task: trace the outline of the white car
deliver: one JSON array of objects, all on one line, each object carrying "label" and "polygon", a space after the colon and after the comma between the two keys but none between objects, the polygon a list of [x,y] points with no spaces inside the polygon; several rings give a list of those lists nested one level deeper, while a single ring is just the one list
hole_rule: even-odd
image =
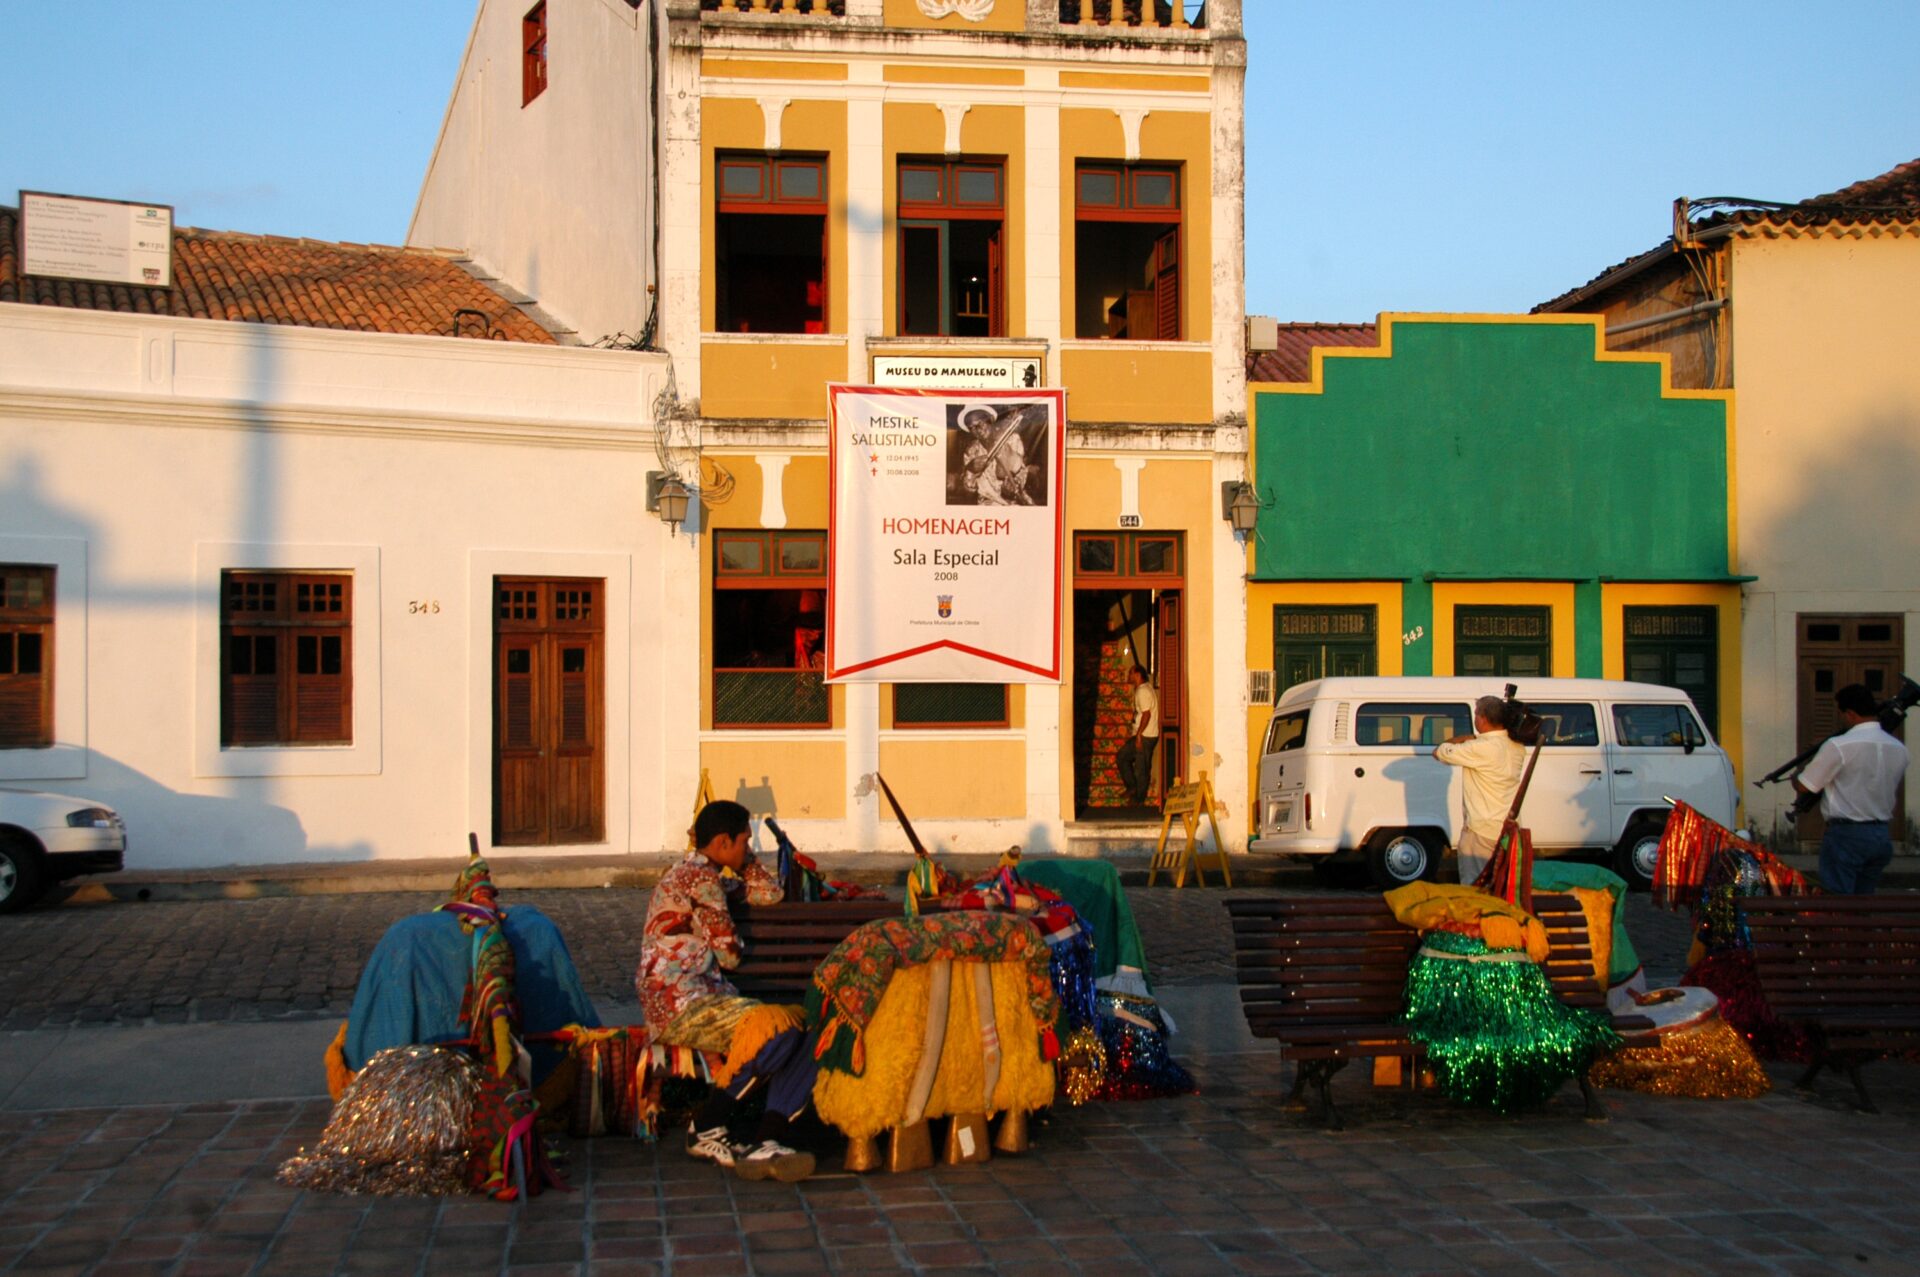
[{"label": "white car", "polygon": [[120,871],[123,867],[127,841],[124,823],[116,811],[90,799],[48,793],[0,788],[0,913],[17,911],[33,903],[51,884],[85,874]]},{"label": "white car", "polygon": [[[1437,744],[1472,729],[1472,705],[1477,696],[1502,693],[1499,679],[1456,677],[1332,677],[1289,687],[1274,709],[1259,764],[1259,834],[1249,848],[1324,864],[1364,859],[1377,885],[1390,888],[1434,874],[1443,850],[1455,842],[1462,811],[1460,771],[1434,759]],[[1535,678],[1519,682],[1519,698],[1543,717],[1545,743],[1520,816],[1539,855],[1609,859],[1632,886],[1650,883],[1670,798],[1687,802],[1713,820],[1732,826],[1738,796],[1730,761],[1703,726],[1687,694],[1666,686],[1592,679]]]}]

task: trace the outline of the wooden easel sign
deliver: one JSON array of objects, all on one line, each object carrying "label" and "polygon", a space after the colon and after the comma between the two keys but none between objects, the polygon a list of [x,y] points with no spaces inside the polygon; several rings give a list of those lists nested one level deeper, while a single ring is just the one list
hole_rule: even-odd
[{"label": "wooden easel sign", "polygon": [[[1172,875],[1175,889],[1183,886],[1190,866],[1200,887],[1206,885],[1200,862],[1200,826],[1203,816],[1211,829],[1214,849],[1210,856],[1228,888],[1232,886],[1226,850],[1215,816],[1215,802],[1208,772],[1202,770],[1197,781],[1180,783],[1171,787],[1163,807],[1163,823],[1150,868],[1148,886],[1154,885],[1157,875],[1164,870]],[[1168,848],[1169,837],[1176,817],[1182,822],[1183,842],[1178,847]]]}]

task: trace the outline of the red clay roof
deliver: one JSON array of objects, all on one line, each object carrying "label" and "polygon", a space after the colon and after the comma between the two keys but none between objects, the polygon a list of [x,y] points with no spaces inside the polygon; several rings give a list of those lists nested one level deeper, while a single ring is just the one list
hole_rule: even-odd
[{"label": "red clay roof", "polygon": [[[453,257],[433,251],[317,241],[176,227],[174,233],[174,286],[169,289],[21,277],[17,257],[17,209],[0,206],[0,301],[71,308],[398,334],[481,337],[538,344],[557,344],[555,336],[508,298],[467,272]],[[455,317],[463,309],[481,312],[487,323],[472,315]]]},{"label": "red clay roof", "polygon": [[1373,347],[1378,345],[1378,332],[1375,324],[1327,323],[1282,323],[1278,325],[1276,350],[1247,353],[1246,374],[1249,382],[1306,382],[1311,378],[1311,352],[1316,347]]}]

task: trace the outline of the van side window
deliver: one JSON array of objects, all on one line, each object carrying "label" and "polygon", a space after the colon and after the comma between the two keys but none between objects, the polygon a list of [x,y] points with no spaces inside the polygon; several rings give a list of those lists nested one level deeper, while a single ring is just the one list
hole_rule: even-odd
[{"label": "van side window", "polygon": [[1304,745],[1309,713],[1304,710],[1282,715],[1277,715],[1272,719],[1268,732],[1264,752],[1270,754],[1301,749]]},{"label": "van side window", "polygon": [[1669,747],[1700,746],[1706,743],[1705,733],[1688,707],[1677,704],[1616,704],[1613,709],[1616,736],[1620,745],[1630,747]]},{"label": "van side window", "polygon": [[1528,706],[1543,719],[1542,740],[1547,746],[1597,746],[1599,742],[1597,719],[1594,706],[1582,703],[1554,703],[1528,702]]},{"label": "van side window", "polygon": [[1362,703],[1357,712],[1354,726],[1356,743],[1365,746],[1435,746],[1455,736],[1473,731],[1471,712],[1465,704],[1396,702]]}]

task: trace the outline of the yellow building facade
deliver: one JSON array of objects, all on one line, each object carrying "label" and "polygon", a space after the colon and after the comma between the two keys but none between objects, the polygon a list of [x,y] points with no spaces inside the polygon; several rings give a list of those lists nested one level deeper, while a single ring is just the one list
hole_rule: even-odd
[{"label": "yellow building facade", "polygon": [[[1065,849],[1075,840],[1142,835],[1150,816],[1116,792],[1112,755],[1125,730],[1124,670],[1137,663],[1158,686],[1166,729],[1153,789],[1209,771],[1231,813],[1245,814],[1242,551],[1221,512],[1220,484],[1246,474],[1240,183],[1244,48],[1234,3],[1145,7],[1028,0],[845,0],[845,4],[715,6],[668,2],[661,69],[659,342],[672,356],[678,402],[663,406],[662,462],[694,488],[694,506],[665,564],[676,615],[659,618],[662,658],[676,671],[663,715],[687,728],[668,754],[665,792],[693,794],[703,771],[716,792],[777,816],[807,850],[904,850],[905,837],[868,778],[882,773],[924,838],[950,850]],[[1008,605],[1062,609],[1061,685],[826,685],[816,662],[828,586],[828,384],[895,384],[903,364],[937,371],[913,384],[960,390],[996,385],[1064,387],[1068,412],[1063,599],[1007,600]]]}]

